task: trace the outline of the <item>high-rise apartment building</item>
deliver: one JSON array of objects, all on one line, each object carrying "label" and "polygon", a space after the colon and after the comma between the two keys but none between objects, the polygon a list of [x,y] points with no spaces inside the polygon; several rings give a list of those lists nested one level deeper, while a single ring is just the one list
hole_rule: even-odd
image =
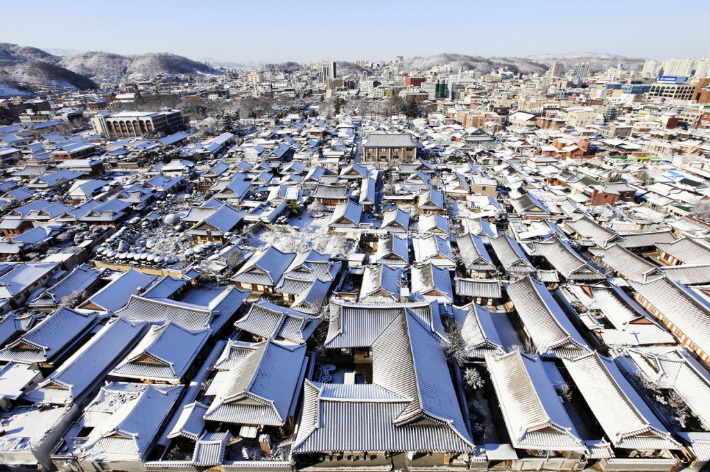
[{"label": "high-rise apartment building", "polygon": [[329,79],[335,79],[337,76],[336,62],[327,60],[321,62],[318,69],[319,71],[319,82],[325,82]]},{"label": "high-rise apartment building", "polygon": [[692,76],[696,65],[696,59],[692,58],[681,60],[674,58],[661,63],[662,74],[666,76]]},{"label": "high-rise apartment building", "polygon": [[359,67],[365,68],[369,62],[368,60],[356,60],[355,59],[354,64]]},{"label": "high-rise apartment building", "polygon": [[585,78],[589,77],[590,68],[588,63],[579,63],[574,65],[573,70],[573,75],[574,77]]},{"label": "high-rise apartment building", "polygon": [[562,64],[555,61],[547,72],[547,76],[552,77],[561,77],[563,73],[564,69],[564,67]]},{"label": "high-rise apartment building", "polygon": [[644,64],[642,71],[642,76],[647,78],[654,77],[658,77],[660,74],[661,62],[653,60],[647,60]]}]

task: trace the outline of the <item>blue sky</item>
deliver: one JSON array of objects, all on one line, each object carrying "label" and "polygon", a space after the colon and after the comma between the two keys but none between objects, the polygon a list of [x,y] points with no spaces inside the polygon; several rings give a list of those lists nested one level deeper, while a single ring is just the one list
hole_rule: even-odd
[{"label": "blue sky", "polygon": [[260,0],[248,1],[206,0],[198,1],[130,0],[110,1],[2,0],[3,25],[0,29],[0,41],[35,47],[105,51],[123,54],[139,54],[149,52],[170,52],[191,57],[210,57],[218,60],[242,62],[263,60],[269,62],[367,59],[372,60],[390,59],[397,55],[426,56],[445,52],[486,56],[523,56],[548,53],[593,52],[660,59],[710,56],[710,36],[706,26],[710,13],[710,0],[635,0],[557,1],[514,0],[408,1],[367,0],[349,1],[323,0]]}]

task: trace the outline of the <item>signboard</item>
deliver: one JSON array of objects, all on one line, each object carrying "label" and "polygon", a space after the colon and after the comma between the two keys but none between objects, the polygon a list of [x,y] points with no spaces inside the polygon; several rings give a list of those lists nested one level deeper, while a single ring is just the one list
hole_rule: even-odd
[{"label": "signboard", "polygon": [[658,82],[673,83],[685,83],[688,79],[688,77],[682,76],[661,76],[658,78]]}]

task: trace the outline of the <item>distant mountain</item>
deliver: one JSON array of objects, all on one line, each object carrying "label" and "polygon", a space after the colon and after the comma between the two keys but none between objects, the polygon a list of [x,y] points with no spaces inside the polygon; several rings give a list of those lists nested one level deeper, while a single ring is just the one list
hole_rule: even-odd
[{"label": "distant mountain", "polygon": [[[134,56],[126,56],[102,52],[87,52],[78,54],[57,56],[39,48],[20,46],[8,43],[0,43],[0,92],[4,97],[12,94],[20,84],[31,89],[46,86],[58,86],[82,89],[98,88],[92,78],[110,78],[126,79],[149,78],[159,74],[220,74],[211,65],[169,53],[153,53]],[[71,51],[67,50],[54,50],[58,53]]]},{"label": "distant mountain", "polygon": [[[59,58],[40,49],[31,47],[25,47],[7,43],[0,43],[0,92],[4,96],[15,95],[17,90],[26,95],[29,89],[46,86],[57,86],[81,89],[89,89],[96,88],[96,84],[89,78],[66,69],[59,64]],[[18,84],[23,84],[20,89]]]},{"label": "distant mountain", "polygon": [[35,61],[42,61],[50,63],[58,63],[58,58],[38,48],[19,46],[15,44],[5,43],[0,43],[0,66],[10,66]]},{"label": "distant mountain", "polygon": [[127,78],[150,77],[160,74],[189,74],[193,73],[212,74],[220,74],[217,70],[208,64],[189,59],[185,57],[167,53],[152,53],[134,56],[125,56],[103,52],[88,52],[81,54],[63,57],[59,60],[63,66],[77,73],[91,77],[110,77]]},{"label": "distant mountain", "polygon": [[550,66],[554,61],[563,64],[567,69],[573,67],[576,63],[585,62],[590,64],[590,70],[605,70],[609,68],[615,67],[619,64],[623,64],[625,68],[632,69],[642,67],[646,59],[640,58],[632,58],[618,55],[582,52],[578,53],[552,54],[543,54],[524,57],[524,59],[530,60]]},{"label": "distant mountain", "polygon": [[427,70],[436,66],[450,66],[455,71],[463,70],[466,71],[477,71],[483,73],[490,72],[494,70],[507,69],[517,73],[518,72],[530,73],[537,72],[545,72],[549,67],[530,59],[518,58],[487,58],[479,56],[471,56],[459,54],[451,54],[445,53],[426,57],[416,57],[404,60],[404,65],[410,69],[417,70]]}]

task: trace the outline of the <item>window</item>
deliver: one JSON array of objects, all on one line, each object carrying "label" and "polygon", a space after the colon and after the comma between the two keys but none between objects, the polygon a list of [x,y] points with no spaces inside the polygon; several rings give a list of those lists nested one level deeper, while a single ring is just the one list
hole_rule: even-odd
[{"label": "window", "polygon": [[385,153],[387,152],[387,148],[381,148],[380,151],[381,152]]}]

